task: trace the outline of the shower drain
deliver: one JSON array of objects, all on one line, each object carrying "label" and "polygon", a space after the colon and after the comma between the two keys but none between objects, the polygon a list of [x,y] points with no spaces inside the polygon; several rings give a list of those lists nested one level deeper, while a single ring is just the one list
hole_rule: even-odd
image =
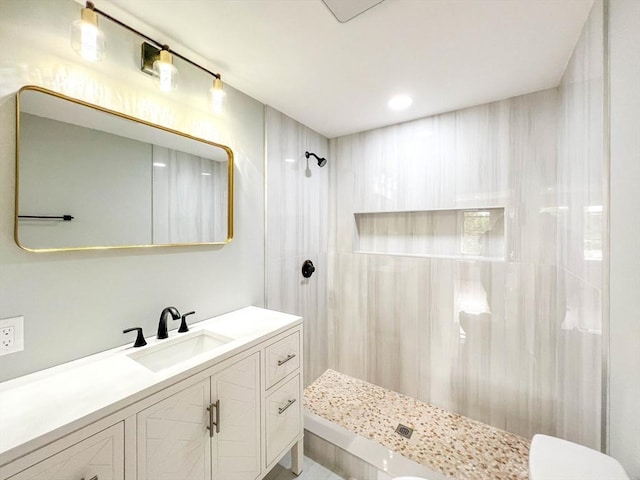
[{"label": "shower drain", "polygon": [[411,436],[413,432],[413,429],[404,425],[400,424],[399,423],[395,431],[395,432],[404,437],[408,439],[410,439]]}]

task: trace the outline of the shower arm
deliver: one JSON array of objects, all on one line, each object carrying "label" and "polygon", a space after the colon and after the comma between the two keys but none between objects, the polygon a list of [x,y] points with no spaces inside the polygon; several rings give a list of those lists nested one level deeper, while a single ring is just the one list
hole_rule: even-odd
[{"label": "shower arm", "polygon": [[307,158],[307,159],[311,156],[315,157],[318,161],[324,160],[324,158],[321,158],[319,157],[314,153],[306,151],[305,154],[305,158]]},{"label": "shower arm", "polygon": [[323,167],[326,163],[327,162],[326,158],[322,157],[320,157],[314,153],[306,151],[305,154],[305,158],[308,160],[310,156],[316,157],[315,158],[318,164],[318,166]]}]

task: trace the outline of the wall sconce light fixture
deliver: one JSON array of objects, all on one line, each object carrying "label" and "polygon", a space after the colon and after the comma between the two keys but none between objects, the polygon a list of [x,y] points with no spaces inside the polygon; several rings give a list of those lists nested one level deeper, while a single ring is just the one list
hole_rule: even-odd
[{"label": "wall sconce light fixture", "polygon": [[81,11],[81,19],[74,21],[71,27],[71,43],[73,50],[87,60],[96,61],[103,59],[105,51],[104,35],[97,27],[99,15],[107,19],[146,40],[142,43],[141,58],[141,70],[154,77],[161,91],[173,91],[177,86],[178,70],[173,63],[174,56],[214,77],[213,84],[210,90],[212,98],[213,108],[216,113],[221,112],[222,100],[225,94],[220,74],[213,72],[173,50],[167,45],[153,39],[96,7],[89,0]]},{"label": "wall sconce light fixture", "polygon": [[71,45],[73,50],[79,55],[89,61],[101,61],[104,56],[105,50],[105,41],[103,32],[98,27],[98,19],[92,3],[88,2],[86,8],[81,9],[81,18],[73,22],[71,26]]},{"label": "wall sconce light fixture", "polygon": [[141,52],[141,69],[143,72],[153,76],[160,90],[167,92],[176,89],[177,85],[178,70],[173,64],[173,57],[167,45],[163,45],[162,48],[158,48],[146,42],[143,42]]},{"label": "wall sconce light fixture", "polygon": [[221,80],[218,76],[213,80],[213,84],[210,90],[211,97],[212,101],[212,105],[214,112],[219,113],[222,108],[222,103],[223,99],[226,94],[223,89],[223,85]]}]

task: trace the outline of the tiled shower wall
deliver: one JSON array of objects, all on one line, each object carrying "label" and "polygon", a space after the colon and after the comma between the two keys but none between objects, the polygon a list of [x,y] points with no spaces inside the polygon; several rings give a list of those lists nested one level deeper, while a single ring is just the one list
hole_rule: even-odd
[{"label": "tiled shower wall", "polygon": [[[267,302],[270,307],[305,316],[305,385],[329,367],[527,437],[540,432],[561,436],[599,449],[600,444],[602,265],[606,208],[603,204],[602,69],[602,2],[596,2],[560,87],[471,108],[330,140],[327,168],[319,169],[312,162],[307,173],[303,152],[316,148],[324,157],[327,140],[278,112],[267,108]],[[499,240],[484,258],[457,254],[417,253],[411,246],[417,232],[451,235],[457,231],[417,224],[425,219],[457,216],[451,211],[469,209],[505,209]],[[318,272],[307,282],[298,271],[306,257],[318,262]],[[445,243],[456,246],[457,238],[447,238]],[[393,241],[385,243],[384,235],[393,236]]]},{"label": "tiled shower wall", "polygon": [[[331,157],[334,163],[331,179],[329,310],[329,367],[525,436],[541,432],[560,436],[600,449],[602,281],[603,196],[602,99],[602,4],[597,1],[559,88],[331,140]],[[494,207],[505,208],[504,259],[397,255],[356,253],[358,233],[355,217],[357,213],[422,211]],[[406,252],[412,239],[408,234]]]},{"label": "tiled shower wall", "polygon": [[556,427],[559,436],[576,440],[595,448],[600,448],[602,396],[602,339],[604,310],[602,305],[604,262],[608,262],[608,251],[605,242],[608,225],[608,206],[605,202],[605,186],[608,182],[608,171],[604,159],[604,18],[602,2],[596,1],[560,85],[560,114],[558,152],[558,258],[557,263],[558,307],[556,328],[558,332],[557,356],[558,364],[557,393],[558,397]]},{"label": "tiled shower wall", "polygon": [[[265,115],[267,152],[267,222],[266,245],[267,270],[266,287],[266,303],[269,308],[302,316],[304,320],[304,355],[305,387],[327,369],[327,285],[328,199],[329,173],[333,167],[331,158],[325,167],[320,168],[312,157],[307,161],[304,155],[305,151],[310,151],[321,157],[328,158],[328,140],[274,109],[266,107]],[[303,278],[301,271],[302,263],[309,258],[316,267],[315,273],[308,279]]]},{"label": "tiled shower wall", "polygon": [[[556,314],[556,194],[557,90],[552,89],[516,98],[332,140],[331,219],[329,298],[329,367],[525,436],[540,431],[554,433],[556,376],[555,347],[557,343]],[[354,253],[356,212],[426,211],[441,209],[464,209],[501,207],[505,208],[504,260],[457,257],[417,256]]]}]

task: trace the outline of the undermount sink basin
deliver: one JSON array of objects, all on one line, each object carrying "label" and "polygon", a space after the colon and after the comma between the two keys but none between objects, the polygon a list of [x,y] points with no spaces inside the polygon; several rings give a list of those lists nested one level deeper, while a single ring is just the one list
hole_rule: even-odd
[{"label": "undermount sink basin", "polygon": [[171,339],[162,341],[156,345],[150,347],[140,351],[136,351],[128,354],[129,358],[133,360],[152,371],[157,372],[192,358],[203,353],[211,351],[223,345],[232,341],[233,339],[202,330]]}]

